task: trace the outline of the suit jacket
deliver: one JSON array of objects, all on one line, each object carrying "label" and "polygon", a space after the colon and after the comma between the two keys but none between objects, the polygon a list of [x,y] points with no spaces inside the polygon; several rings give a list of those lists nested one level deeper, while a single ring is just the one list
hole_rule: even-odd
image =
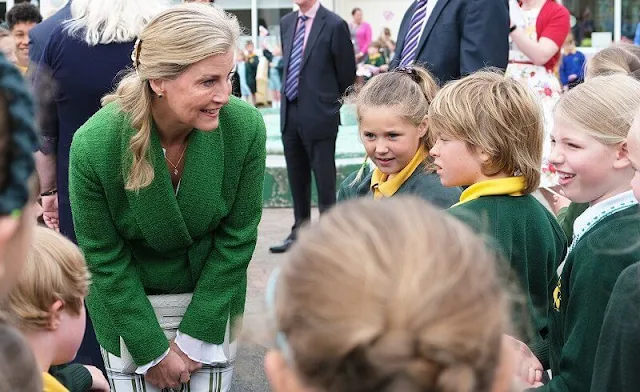
[{"label": "suit jacket", "polygon": [[40,62],[45,47],[53,31],[66,20],[71,19],[71,1],[68,1],[65,6],[50,17],[35,26],[29,33],[30,42],[29,47],[29,59],[31,63],[36,64]]},{"label": "suit jacket", "polygon": [[[438,0],[426,24],[417,48],[416,63],[424,65],[431,71],[441,84],[471,73],[488,66],[505,69],[508,62],[509,13],[507,0]],[[391,68],[397,67],[404,47],[406,34],[417,3],[413,2],[405,14],[398,34],[396,56],[391,64]]]},{"label": "suit jacket", "polygon": [[[356,69],[354,52],[347,23],[341,18],[321,5],[313,22],[304,51],[299,80],[298,109],[300,116],[301,137],[306,140],[317,140],[336,136],[340,119],[341,98],[347,88],[354,83]],[[298,19],[298,12],[291,12],[283,17],[280,22],[284,70],[282,91],[284,96],[285,83]],[[281,108],[281,128],[283,132],[286,126],[287,99],[283,97]]]},{"label": "suit jacket", "polygon": [[156,174],[152,183],[138,192],[125,190],[124,185],[130,162],[129,142],[135,132],[126,116],[114,102],[102,108],[75,133],[71,148],[69,178],[71,204],[78,243],[85,256],[92,275],[92,284],[86,301],[100,345],[113,354],[120,355],[119,336],[123,339],[137,365],[145,364],[161,356],[169,346],[146,295],[193,292],[193,297],[179,326],[181,332],[210,344],[223,344],[228,319],[233,324],[244,309],[247,280],[246,270],[255,248],[262,207],[262,186],[264,177],[266,132],[262,116],[256,109],[233,96],[220,111],[220,126],[210,133],[194,130],[190,136],[179,193],[175,196],[157,132],[152,130],[149,145],[149,158]]}]

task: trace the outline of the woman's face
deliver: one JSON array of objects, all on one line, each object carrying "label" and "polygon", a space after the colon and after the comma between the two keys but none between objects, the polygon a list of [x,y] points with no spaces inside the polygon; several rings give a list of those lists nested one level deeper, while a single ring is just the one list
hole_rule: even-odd
[{"label": "woman's face", "polygon": [[156,80],[151,82],[152,88],[156,94],[161,94],[163,98],[156,98],[164,101],[162,110],[167,110],[166,116],[172,117],[173,122],[189,127],[205,131],[215,130],[219,124],[219,110],[228,103],[231,90],[231,77],[234,66],[234,51],[232,50],[225,54],[211,56],[192,65],[178,77],[172,80]]},{"label": "woman's face", "polygon": [[362,21],[363,17],[362,12],[361,10],[356,10],[353,16],[354,20],[357,24],[360,24]]}]

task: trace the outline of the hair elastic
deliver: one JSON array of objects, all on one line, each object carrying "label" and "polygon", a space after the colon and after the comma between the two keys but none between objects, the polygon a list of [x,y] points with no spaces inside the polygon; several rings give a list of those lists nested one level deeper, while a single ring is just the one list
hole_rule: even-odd
[{"label": "hair elastic", "polygon": [[139,62],[139,58],[140,54],[142,41],[138,38],[135,42],[131,55],[131,59],[135,70],[138,71]]}]

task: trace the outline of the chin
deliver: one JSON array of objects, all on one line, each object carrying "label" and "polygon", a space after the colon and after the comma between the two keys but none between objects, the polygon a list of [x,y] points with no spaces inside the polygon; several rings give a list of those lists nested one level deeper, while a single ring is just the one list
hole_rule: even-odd
[{"label": "chin", "polygon": [[206,132],[210,132],[216,130],[219,126],[219,120],[216,119],[215,121],[202,121],[195,124],[194,123],[194,128],[198,129],[198,130]]}]

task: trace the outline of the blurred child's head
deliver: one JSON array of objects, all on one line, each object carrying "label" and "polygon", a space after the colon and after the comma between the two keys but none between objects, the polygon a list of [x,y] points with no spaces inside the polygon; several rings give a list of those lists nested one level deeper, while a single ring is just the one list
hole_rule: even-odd
[{"label": "blurred child's head", "polygon": [[524,195],[532,192],[539,186],[544,133],[543,128],[543,114],[535,96],[524,86],[513,79],[492,71],[480,71],[462,79],[449,83],[439,92],[429,108],[429,118],[431,129],[431,134],[435,141],[431,154],[438,169],[442,184],[449,187],[456,186],[467,186],[492,178],[518,176],[523,176],[525,181]]},{"label": "blurred child's head", "polygon": [[32,351],[27,343],[17,330],[4,321],[0,321],[0,391],[42,391],[42,378]]},{"label": "blurred child's head", "polygon": [[0,56],[0,300],[11,290],[24,263],[28,246],[31,240],[32,230],[36,223],[35,210],[35,197],[38,193],[38,181],[34,174],[35,167],[33,151],[37,143],[35,127],[35,111],[30,95],[26,89],[23,77],[15,66]]},{"label": "blurred child's head", "polygon": [[16,48],[15,47],[15,42],[9,30],[3,29],[5,28],[0,28],[0,52],[7,60],[15,65],[17,60],[15,52]]},{"label": "blurred child's head", "polygon": [[84,335],[85,323],[84,299],[88,292],[89,274],[83,255],[77,246],[60,234],[52,230],[40,226],[35,229],[33,241],[29,250],[26,264],[16,286],[11,292],[5,305],[7,313],[26,337],[47,335],[55,344],[52,355],[53,365],[69,362],[74,358]]},{"label": "blurred child's head", "polygon": [[565,54],[572,54],[576,52],[576,45],[574,37],[572,33],[569,33],[566,38],[563,44],[563,49]]},{"label": "blurred child's head", "polygon": [[371,57],[378,55],[379,55],[380,51],[380,45],[378,42],[374,41],[369,46],[367,50],[368,56]]},{"label": "blurred child's head", "polygon": [[269,284],[267,299],[274,316],[277,332],[277,349],[270,352],[265,359],[268,375],[275,392],[320,391],[345,392],[490,391],[497,381],[496,372],[501,363],[501,338],[508,324],[507,300],[496,271],[496,260],[485,244],[464,225],[418,198],[399,197],[381,201],[361,199],[340,204],[303,232],[282,268]]},{"label": "blurred child's head", "polygon": [[559,182],[568,198],[575,202],[594,204],[629,189],[629,184],[633,176],[634,172],[628,157],[627,146],[625,142],[633,119],[640,105],[640,82],[626,75],[615,74],[606,76],[595,77],[567,92],[555,106],[554,127],[551,137],[552,149],[548,159],[556,168],[559,178]]},{"label": "blurred child's head", "polygon": [[640,80],[640,47],[632,44],[618,43],[599,51],[587,62],[585,79],[588,79],[593,77],[617,73],[625,74],[634,78]]},{"label": "blurred child's head", "polygon": [[251,40],[247,40],[245,44],[245,50],[250,53],[253,53],[254,49],[254,45],[252,41]]},{"label": "blurred child's head", "polygon": [[390,176],[397,174],[409,163],[419,150],[425,150],[426,135],[428,130],[427,111],[438,89],[438,85],[428,71],[423,68],[416,66],[411,68],[403,69],[377,75],[367,82],[357,94],[355,100],[361,138],[368,156],[381,171]]},{"label": "blurred child's head", "polygon": [[635,198],[640,201],[640,110],[638,110],[630,129],[627,140],[627,145],[629,154],[629,158],[634,169],[634,177],[631,183]]}]

